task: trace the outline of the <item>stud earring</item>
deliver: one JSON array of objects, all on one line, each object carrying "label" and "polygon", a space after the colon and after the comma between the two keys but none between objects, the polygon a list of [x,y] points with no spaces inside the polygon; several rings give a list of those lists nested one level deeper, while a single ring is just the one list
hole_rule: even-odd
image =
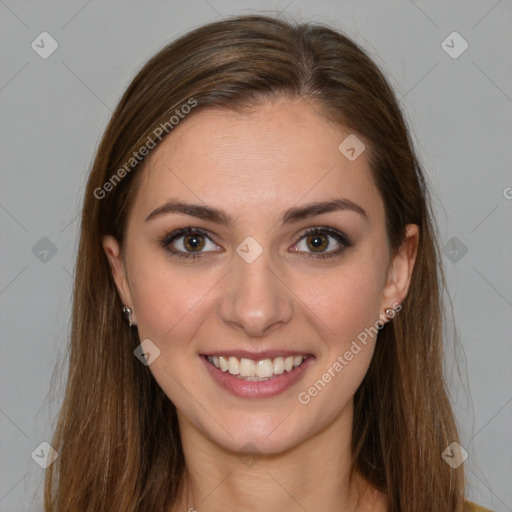
[{"label": "stud earring", "polygon": [[131,327],[135,324],[133,324],[132,315],[132,309],[125,305],[122,310],[123,313],[127,319],[128,322],[130,327]]},{"label": "stud earring", "polygon": [[389,322],[392,318],[394,318],[397,312],[400,311],[401,307],[401,305],[399,305],[395,308],[389,308],[385,309],[385,314]]},{"label": "stud earring", "polygon": [[385,311],[385,313],[388,318],[392,318],[394,315],[394,309],[390,308],[387,308]]}]

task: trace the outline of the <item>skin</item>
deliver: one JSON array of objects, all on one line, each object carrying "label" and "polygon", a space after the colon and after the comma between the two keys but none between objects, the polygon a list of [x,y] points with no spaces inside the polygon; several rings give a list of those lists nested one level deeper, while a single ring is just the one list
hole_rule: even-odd
[{"label": "skin", "polygon": [[[132,308],[141,341],[149,338],[162,352],[149,367],[160,386],[177,407],[187,468],[187,485],[177,510],[259,510],[263,502],[267,511],[297,510],[350,511],[386,511],[385,496],[368,486],[358,474],[349,479],[350,445],[354,393],[366,375],[377,337],[369,337],[367,344],[306,406],[298,402],[298,393],[306,391],[347,350],[360,333],[380,319],[385,309],[401,303],[406,296],[416,255],[419,234],[417,225],[407,225],[407,238],[400,252],[391,259],[385,233],[384,203],[372,179],[365,151],[351,162],[337,148],[349,132],[328,123],[302,99],[280,98],[257,104],[250,113],[241,114],[214,108],[190,115],[151,154],[127,222],[125,254],[113,237],[105,237],[104,246],[122,302]],[[279,348],[314,355],[314,362],[293,386],[275,397],[260,399],[239,398],[220,388],[208,373],[199,355],[219,350],[245,349],[254,352]],[[235,217],[233,228],[179,213],[169,213],[145,222],[146,216],[171,199],[214,206]],[[334,211],[282,226],[278,221],[285,209],[335,198],[346,198],[365,209],[368,219],[352,211]],[[201,257],[187,260],[170,254],[159,242],[168,232],[190,226],[203,230],[213,239],[202,238]],[[327,226],[345,233],[354,244],[333,258],[316,258],[311,238],[298,241],[303,233],[314,226]],[[264,251],[250,264],[235,252],[246,236],[252,236]],[[252,459],[240,459],[248,442],[258,448]],[[323,235],[329,243],[324,252],[335,251],[341,244],[327,234]],[[186,251],[187,236],[173,241],[174,249]]]}]

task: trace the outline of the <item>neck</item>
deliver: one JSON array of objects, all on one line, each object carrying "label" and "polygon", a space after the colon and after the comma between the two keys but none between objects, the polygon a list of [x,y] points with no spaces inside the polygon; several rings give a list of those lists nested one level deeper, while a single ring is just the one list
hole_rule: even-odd
[{"label": "neck", "polygon": [[180,416],[180,428],[186,464],[186,479],[180,505],[174,510],[197,512],[207,511],[243,510],[247,512],[260,511],[263,506],[267,512],[299,512],[318,510],[326,512],[385,511],[385,497],[370,485],[356,472],[350,474],[352,410],[342,414],[325,428],[287,451],[272,455],[244,456],[224,449],[199,431],[184,418]]}]

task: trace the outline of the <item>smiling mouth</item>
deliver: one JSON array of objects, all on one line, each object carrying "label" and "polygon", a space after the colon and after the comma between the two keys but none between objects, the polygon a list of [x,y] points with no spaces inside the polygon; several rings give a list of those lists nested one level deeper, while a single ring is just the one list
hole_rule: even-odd
[{"label": "smiling mouth", "polygon": [[302,365],[305,360],[312,356],[305,354],[305,355],[269,358],[265,359],[256,360],[245,358],[241,358],[230,356],[206,356],[206,358],[211,364],[224,373],[228,373],[240,380],[251,381],[267,381],[284,373],[290,373]]}]

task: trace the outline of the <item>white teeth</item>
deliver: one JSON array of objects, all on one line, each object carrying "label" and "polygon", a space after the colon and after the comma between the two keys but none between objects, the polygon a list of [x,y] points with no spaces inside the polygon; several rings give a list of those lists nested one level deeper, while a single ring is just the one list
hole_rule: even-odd
[{"label": "white teeth", "polygon": [[219,363],[220,369],[224,372],[226,372],[227,371],[229,366],[228,364],[228,360],[225,358],[221,356],[220,358],[219,356]]},{"label": "white teeth", "polygon": [[[237,375],[240,374],[240,364],[237,358],[233,357],[229,357],[228,362],[228,367],[229,373],[233,375]],[[212,362],[215,364],[213,360]]]},{"label": "white teeth", "polygon": [[261,377],[271,377],[273,374],[273,364],[271,359],[265,359],[263,360],[259,360],[256,365],[256,376]]},{"label": "white teeth", "polygon": [[256,361],[251,359],[243,358],[219,356],[207,356],[207,359],[219,369],[224,372],[228,372],[233,375],[245,380],[256,381],[262,381],[274,376],[282,374],[286,371],[289,372],[300,365],[307,357],[307,355],[299,356],[277,357],[273,359],[263,359]]},{"label": "white teeth", "polygon": [[296,367],[302,363],[303,359],[303,357],[301,356],[296,356],[295,358],[294,356],[293,366]]},{"label": "white teeth", "polygon": [[284,358],[282,357],[278,357],[273,360],[273,373],[276,374],[282,374],[284,371]]},{"label": "white teeth", "polygon": [[256,366],[254,361],[250,359],[241,358],[240,363],[240,375],[243,377],[254,377],[255,375]]}]

